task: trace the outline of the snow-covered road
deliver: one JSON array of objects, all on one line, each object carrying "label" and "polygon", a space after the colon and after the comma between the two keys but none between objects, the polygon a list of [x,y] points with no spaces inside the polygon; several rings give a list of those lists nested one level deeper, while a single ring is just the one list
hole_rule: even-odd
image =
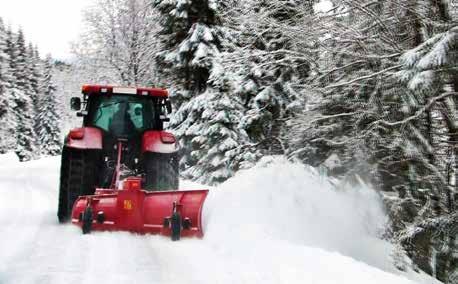
[{"label": "snow-covered road", "polygon": [[[211,191],[204,210],[204,226],[206,235],[203,240],[187,239],[172,243],[168,238],[157,236],[140,236],[123,232],[98,232],[83,236],[78,228],[71,225],[58,225],[56,215],[59,156],[21,164],[6,156],[0,156],[0,283],[201,283],[341,283],[412,283],[407,277],[419,282],[432,283],[430,278],[411,272],[402,275],[394,269],[390,257],[392,248],[388,243],[374,238],[386,220],[381,204],[375,193],[366,189],[347,191],[336,191],[307,168],[280,160],[267,167],[259,167],[242,173]],[[194,184],[183,182],[183,187],[196,188]]]}]

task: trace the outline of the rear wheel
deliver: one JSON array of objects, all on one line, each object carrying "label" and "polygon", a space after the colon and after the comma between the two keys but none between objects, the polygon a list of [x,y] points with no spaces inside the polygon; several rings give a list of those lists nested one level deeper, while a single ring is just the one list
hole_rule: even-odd
[{"label": "rear wheel", "polygon": [[93,215],[92,208],[89,206],[84,210],[82,217],[82,230],[83,234],[88,234],[92,231]]},{"label": "rear wheel", "polygon": [[61,158],[60,184],[59,189],[58,210],[57,214],[59,222],[63,223],[69,220],[68,208],[68,196],[67,192],[68,184],[68,171],[69,165],[68,156],[68,149],[64,147]]},{"label": "rear wheel", "polygon": [[59,222],[63,223],[70,219],[73,205],[77,198],[82,195],[93,195],[97,184],[97,174],[96,174],[99,163],[100,150],[83,150],[64,147],[62,155],[61,170],[59,194],[58,207],[58,211],[57,213]]}]

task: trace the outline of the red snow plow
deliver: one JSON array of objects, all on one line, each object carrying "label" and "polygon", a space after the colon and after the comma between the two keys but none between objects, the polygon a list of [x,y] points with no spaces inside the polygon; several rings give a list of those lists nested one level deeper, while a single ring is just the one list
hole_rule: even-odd
[{"label": "red snow plow", "polygon": [[151,88],[132,88],[92,85],[85,85],[82,90],[83,101],[77,97],[71,100],[72,109],[78,111],[77,115],[83,118],[83,127],[71,130],[67,136],[63,147],[58,207],[57,215],[60,222],[70,221],[82,228],[84,234],[97,230],[113,231],[120,230],[142,233],[162,234],[178,240],[182,237],[203,237],[201,214],[203,205],[209,190],[179,190],[178,157],[178,144],[173,134],[163,131],[163,123],[169,120],[166,115],[172,112],[167,90]]}]

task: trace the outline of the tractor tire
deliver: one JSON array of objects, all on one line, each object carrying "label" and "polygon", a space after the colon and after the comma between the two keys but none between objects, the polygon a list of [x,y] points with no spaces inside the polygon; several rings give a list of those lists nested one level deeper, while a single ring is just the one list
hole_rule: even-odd
[{"label": "tractor tire", "polygon": [[57,216],[60,223],[63,223],[69,221],[74,203],[79,196],[84,195],[93,195],[98,182],[98,177],[96,173],[98,172],[100,158],[100,150],[87,150],[75,149],[64,147],[62,155],[61,170],[59,191],[58,208]]},{"label": "tractor tire", "polygon": [[179,187],[179,168],[178,153],[145,153],[144,168],[146,176],[144,188],[150,191],[158,191],[177,190]]},{"label": "tractor tire", "polygon": [[93,215],[92,208],[89,206],[84,210],[82,217],[82,233],[84,234],[88,234],[92,231]]},{"label": "tractor tire", "polygon": [[173,241],[177,241],[180,240],[182,228],[182,223],[181,216],[178,212],[174,212],[170,219],[171,236],[171,240]]},{"label": "tractor tire", "polygon": [[58,208],[57,216],[60,223],[64,223],[68,221],[69,217],[68,208],[68,196],[67,192],[68,182],[68,171],[69,165],[68,158],[69,154],[68,153],[68,149],[64,147],[61,158],[60,181],[59,189]]}]

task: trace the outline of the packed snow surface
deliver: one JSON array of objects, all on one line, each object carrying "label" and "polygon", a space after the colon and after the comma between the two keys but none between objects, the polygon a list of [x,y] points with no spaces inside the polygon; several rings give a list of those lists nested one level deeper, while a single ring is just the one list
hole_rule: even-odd
[{"label": "packed snow surface", "polygon": [[[336,189],[325,179],[320,177],[313,170],[278,159],[239,174],[217,188],[212,188],[204,209],[205,239],[184,239],[179,242],[172,242],[167,238],[159,236],[140,236],[125,232],[98,232],[82,236],[80,229],[70,224],[58,225],[56,216],[57,196],[60,156],[26,163],[19,163],[10,156],[0,156],[0,193],[2,204],[0,211],[1,240],[0,245],[0,283],[242,283],[308,283],[312,284],[329,283],[412,283],[416,282],[432,283],[431,279],[416,273],[401,274],[393,267],[391,256],[393,247],[377,237],[385,225],[386,219],[381,203],[376,193],[366,188]],[[181,188],[197,189],[203,187],[184,181]]]}]

